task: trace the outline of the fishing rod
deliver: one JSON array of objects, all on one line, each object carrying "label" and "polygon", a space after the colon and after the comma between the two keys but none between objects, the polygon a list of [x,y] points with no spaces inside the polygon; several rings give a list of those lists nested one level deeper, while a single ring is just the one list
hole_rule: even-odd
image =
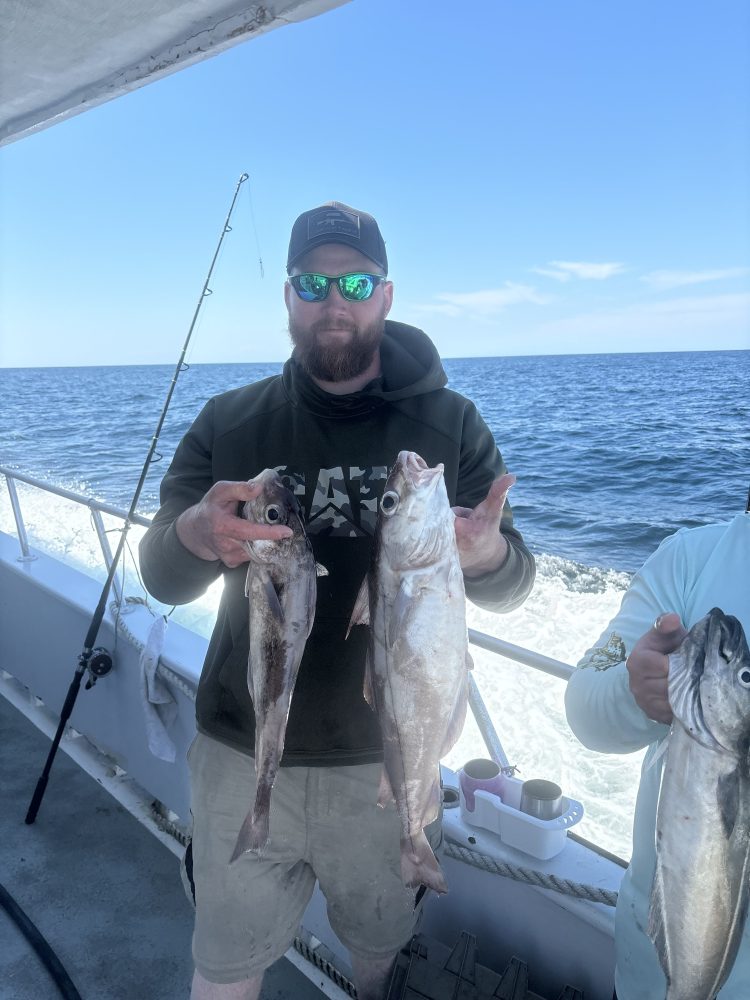
[{"label": "fishing rod", "polygon": [[128,532],[148,473],[179,376],[187,367],[184,361],[203,302],[212,293],[208,286],[225,236],[231,231],[230,221],[241,186],[248,178],[249,174],[243,173],[240,177],[212,260],[178,361],[165,400],[123,527],[118,545],[107,574],[100,597],[87,632],[77,666],[63,705],[59,722],[45,765],[38,781],[25,818],[25,823],[29,825],[34,823],[45,792],[53,762],[66,725],[76,701],[84,673],[89,672],[89,679],[86,685],[87,691],[113,668],[112,656],[106,649],[94,646],[105,612],[107,599],[125,544]]}]

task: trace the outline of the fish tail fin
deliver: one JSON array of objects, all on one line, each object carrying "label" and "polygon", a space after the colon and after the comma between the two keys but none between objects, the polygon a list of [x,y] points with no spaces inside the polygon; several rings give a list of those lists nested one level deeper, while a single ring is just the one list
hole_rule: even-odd
[{"label": "fish tail fin", "polygon": [[401,868],[402,880],[405,886],[415,888],[424,885],[439,893],[447,893],[448,887],[443,872],[423,831],[418,834],[404,837],[401,841]]},{"label": "fish tail fin", "polygon": [[255,800],[252,808],[245,818],[239,832],[237,840],[230,860],[230,864],[243,854],[252,851],[261,851],[268,841],[271,785],[261,779],[257,787]]},{"label": "fish tail fin", "polygon": [[269,822],[268,813],[257,815],[254,809],[246,817],[239,832],[237,840],[230,860],[230,864],[236,860],[243,854],[252,851],[260,851],[267,844],[269,832]]}]

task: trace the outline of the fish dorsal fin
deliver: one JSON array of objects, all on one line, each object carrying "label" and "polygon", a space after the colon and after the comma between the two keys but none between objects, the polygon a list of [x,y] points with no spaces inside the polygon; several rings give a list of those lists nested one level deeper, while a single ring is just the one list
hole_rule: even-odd
[{"label": "fish dorsal fin", "polygon": [[346,637],[348,637],[352,627],[359,624],[370,625],[369,592],[368,576],[365,576],[358,593],[352,612],[347,630]]},{"label": "fish dorsal fin", "polygon": [[685,652],[686,648],[684,643],[678,650],[669,656],[669,675],[668,684],[669,700],[673,714],[679,721],[689,736],[701,745],[709,749],[725,753],[725,748],[716,740],[706,724],[701,703],[701,685],[702,673],[693,669],[691,665],[691,656]]}]

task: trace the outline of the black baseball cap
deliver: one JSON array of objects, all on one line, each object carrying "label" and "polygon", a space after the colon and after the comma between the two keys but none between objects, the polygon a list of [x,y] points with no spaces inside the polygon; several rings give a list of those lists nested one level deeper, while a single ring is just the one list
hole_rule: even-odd
[{"label": "black baseball cap", "polygon": [[306,253],[318,246],[330,243],[344,244],[358,251],[370,259],[387,275],[388,267],[385,245],[376,220],[370,215],[339,202],[332,202],[302,213],[294,223],[291,234],[287,264],[288,273],[296,261]]}]

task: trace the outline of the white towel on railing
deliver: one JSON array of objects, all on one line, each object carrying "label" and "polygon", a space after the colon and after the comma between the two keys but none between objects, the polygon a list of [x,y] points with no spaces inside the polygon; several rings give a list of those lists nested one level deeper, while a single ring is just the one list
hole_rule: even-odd
[{"label": "white towel on railing", "polygon": [[164,642],[167,624],[166,618],[159,614],[152,625],[140,658],[140,668],[141,688],[149,750],[155,756],[168,762],[175,762],[176,750],[174,744],[167,731],[174,721],[178,711],[177,703],[163,679],[157,674],[157,668]]}]

